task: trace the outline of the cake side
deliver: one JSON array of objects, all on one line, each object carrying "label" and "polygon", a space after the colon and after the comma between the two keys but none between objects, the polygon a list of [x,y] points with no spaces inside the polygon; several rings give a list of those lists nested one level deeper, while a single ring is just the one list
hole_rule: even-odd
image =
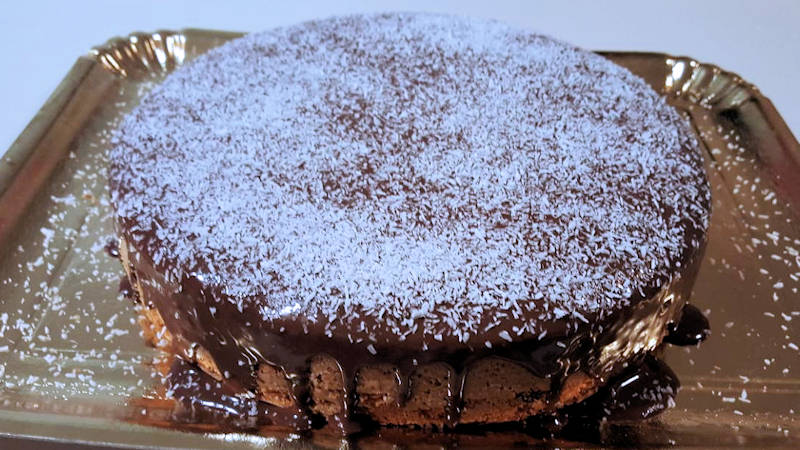
[{"label": "cake side", "polygon": [[[215,380],[233,382],[243,393],[251,392],[261,401],[279,408],[306,408],[333,423],[345,422],[356,415],[381,424],[451,427],[461,424],[518,421],[537,414],[553,413],[564,407],[585,400],[614,375],[660,345],[672,324],[677,323],[690,292],[702,253],[695,256],[680,276],[657,295],[643,301],[612,322],[601,332],[577,331],[556,342],[523,342],[528,352],[486,351],[431,355],[419,354],[418,364],[409,365],[385,356],[356,362],[346,355],[352,351],[344,344],[326,345],[299,355],[284,348],[267,352],[264,348],[242,347],[240,338],[220,346],[218,336],[258,333],[252,329],[236,331],[241,324],[219,321],[217,325],[188,330],[186,322],[176,319],[170,301],[156,290],[148,289],[132,266],[126,243],[122,239],[120,256],[136,291],[144,335],[151,345],[195,363]],[[544,376],[549,366],[553,372]]]}]

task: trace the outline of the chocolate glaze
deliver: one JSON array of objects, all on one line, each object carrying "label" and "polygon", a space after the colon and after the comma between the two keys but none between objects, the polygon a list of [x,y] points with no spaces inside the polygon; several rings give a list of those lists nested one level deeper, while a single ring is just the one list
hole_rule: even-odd
[{"label": "chocolate glaze", "polygon": [[[282,367],[294,382],[296,399],[301,406],[308,403],[307,384],[308,361],[315,355],[326,354],[336,359],[342,371],[347,401],[344,416],[331,418],[335,425],[344,432],[354,431],[351,419],[356,419],[353,408],[356,377],[360,366],[387,363],[398,367],[398,382],[405,384],[416,366],[439,361],[448,364],[452,371],[453,389],[449,427],[457,426],[460,413],[463,384],[470,363],[482,357],[497,356],[508,359],[525,367],[538,376],[550,378],[556,387],[567,374],[582,370],[602,380],[606,380],[624,367],[624,362],[650,351],[664,338],[668,323],[678,321],[691,288],[702,252],[698,253],[682,274],[650,298],[639,298],[631,307],[623,308],[587,324],[557,324],[552,328],[564,330],[557,337],[552,334],[542,341],[532,338],[494,348],[471,348],[458,345],[436,347],[424,353],[398,347],[378,347],[378,353],[367,358],[352,351],[352,344],[315,334],[311,325],[284,325],[285,333],[275,333],[272,324],[259,321],[260,313],[246,309],[240,311],[235,305],[202,285],[196,278],[186,276],[179,286],[168,284],[155,270],[143,263],[143,256],[131,248],[129,255],[145,298],[160,311],[167,327],[185,346],[189,343],[200,345],[208,351],[225,377],[240,382],[243,389],[253,391],[255,387],[254,371],[259,363],[265,362]],[[190,351],[185,348],[176,352],[186,354]]]},{"label": "chocolate glaze", "polygon": [[[615,376],[597,393],[580,403],[553,414],[540,415],[515,423],[487,425],[481,424],[460,425],[452,429],[453,434],[408,434],[414,442],[435,439],[449,439],[455,443],[466,437],[498,433],[502,436],[523,435],[538,439],[567,439],[585,442],[601,422],[620,423],[635,422],[652,418],[671,406],[680,384],[672,370],[660,359],[648,355]],[[250,431],[267,427],[274,429],[287,429],[302,433],[318,428],[326,433],[343,434],[353,443],[381,435],[381,428],[366,420],[356,426],[343,422],[325,424],[310,417],[297,408],[278,408],[255,401],[249,393],[238,390],[226,382],[218,382],[192,365],[178,358],[173,358],[165,377],[166,395],[176,401],[169,418],[175,426],[194,424],[207,424],[223,430]]]},{"label": "chocolate glaze", "polygon": [[111,257],[117,259],[120,257],[118,239],[112,239],[105,245],[104,249],[107,254]]},{"label": "chocolate glaze", "polygon": [[702,312],[696,307],[688,303],[683,309],[680,320],[676,326],[673,322],[669,327],[669,334],[664,338],[665,342],[675,345],[685,346],[696,345],[705,340],[711,333],[710,326],[708,320]]},{"label": "chocolate glaze", "polygon": [[285,428],[298,431],[311,429],[311,420],[303,410],[295,407],[281,408],[257,401],[251,393],[244,391],[239,391],[229,383],[219,382],[203,372],[193,365],[179,358],[174,358],[165,380],[167,396],[176,400],[176,406],[172,414],[172,421],[179,423],[206,423],[241,430],[249,430],[266,426]]},{"label": "chocolate glaze", "polygon": [[[566,438],[586,441],[588,429],[595,429],[599,422],[634,422],[651,418],[672,406],[680,385],[678,378],[664,361],[648,354],[629,362],[596,393],[587,399],[555,413],[532,417],[515,424],[487,425],[457,425],[461,395],[452,395],[451,402],[453,412],[448,420],[448,428],[464,435],[499,432],[505,434],[523,433],[539,439]],[[169,419],[178,424],[210,424],[221,428],[245,431],[266,426],[285,428],[300,432],[320,428],[345,435],[352,441],[376,435],[376,425],[365,416],[357,423],[336,416],[328,425],[318,417],[309,416],[303,408],[279,408],[255,401],[251,392],[226,381],[219,382],[181,358],[174,357],[164,378],[168,396],[177,402]],[[682,330],[686,336],[708,336],[708,321],[696,307],[686,304],[677,326],[671,328]],[[305,381],[294,383],[296,399],[306,398]],[[460,392],[466,374],[464,369],[450,388]],[[133,301],[137,301],[135,291],[129,288],[119,291]],[[405,382],[406,393],[412,388],[409,382]],[[398,382],[402,383],[405,378],[398,374]],[[537,355],[549,353],[536,351]],[[306,404],[301,399],[297,404]]]},{"label": "chocolate glaze", "polygon": [[118,285],[118,291],[120,294],[134,302],[134,303],[138,301],[136,297],[136,293],[130,281],[127,277],[123,277],[120,281]]},{"label": "chocolate glaze", "polygon": [[680,386],[680,382],[672,370],[662,361],[651,355],[646,355],[640,363],[633,364],[611,379],[594,395],[581,403],[568,407],[565,413],[567,417],[586,419],[588,418],[613,422],[638,421],[650,418],[660,413],[674,405],[674,398]]}]

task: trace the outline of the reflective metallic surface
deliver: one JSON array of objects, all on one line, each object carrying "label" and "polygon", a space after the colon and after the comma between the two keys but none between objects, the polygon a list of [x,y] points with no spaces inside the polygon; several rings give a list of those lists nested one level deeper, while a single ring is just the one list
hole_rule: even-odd
[{"label": "reflective metallic surface", "polygon": [[[106,149],[114,124],[165,73],[181,63],[240,34],[199,30],[138,34],[116,39],[80,58],[60,86],[0,162],[0,433],[105,443],[220,448],[339,446],[340,439],[322,434],[299,438],[286,430],[264,429],[249,433],[230,432],[211,424],[185,424],[175,419],[175,402],[167,398],[160,378],[166,373],[163,356],[143,344],[132,306],[117,292],[123,269],[104,249],[114,236],[106,192]],[[651,422],[602,426],[547,439],[515,431],[493,430],[486,436],[447,436],[389,428],[361,438],[360,445],[402,444],[479,445],[521,442],[565,446],[594,444],[800,446],[800,216],[800,146],[770,102],[757,89],[735,75],[691,59],[657,54],[606,52],[606,56],[643,77],[689,117],[704,151],[713,191],[713,214],[708,246],[691,301],[711,320],[711,336],[699,347],[666,347],[664,357],[682,382],[676,406]]]}]

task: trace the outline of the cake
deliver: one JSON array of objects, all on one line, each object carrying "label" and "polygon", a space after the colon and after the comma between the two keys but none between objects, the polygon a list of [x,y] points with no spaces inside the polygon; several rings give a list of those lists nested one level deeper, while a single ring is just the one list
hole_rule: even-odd
[{"label": "cake", "polygon": [[602,57],[545,36],[490,21],[411,13],[351,16],[308,22],[235,39],[185,64],[152,89],[120,123],[110,154],[109,185],[123,265],[137,296],[145,336],[158,347],[181,356],[224,385],[281,413],[321,418],[344,429],[357,422],[449,428],[462,424],[511,422],[554,411],[587,398],[613,376],[658,347],[686,304],[704,247],[711,198],[699,148],[683,118],[643,80]]}]

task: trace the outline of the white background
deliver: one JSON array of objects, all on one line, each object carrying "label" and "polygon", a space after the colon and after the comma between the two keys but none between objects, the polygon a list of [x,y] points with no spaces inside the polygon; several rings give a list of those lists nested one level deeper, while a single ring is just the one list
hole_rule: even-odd
[{"label": "white background", "polygon": [[349,1],[321,1],[307,2],[288,0],[278,2],[240,1],[170,1],[138,0],[125,2],[0,0],[0,154],[10,146],[79,56],[111,37],[132,32],[191,27],[241,31],[256,31],[316,18],[362,11],[439,11],[493,18],[545,33],[589,49],[656,51],[690,56],[705,62],[710,62],[737,73],[760,88],[773,102],[797,137],[800,132],[800,0],[750,1],[731,0],[633,1],[604,2],[600,1],[408,1],[386,2]]}]

